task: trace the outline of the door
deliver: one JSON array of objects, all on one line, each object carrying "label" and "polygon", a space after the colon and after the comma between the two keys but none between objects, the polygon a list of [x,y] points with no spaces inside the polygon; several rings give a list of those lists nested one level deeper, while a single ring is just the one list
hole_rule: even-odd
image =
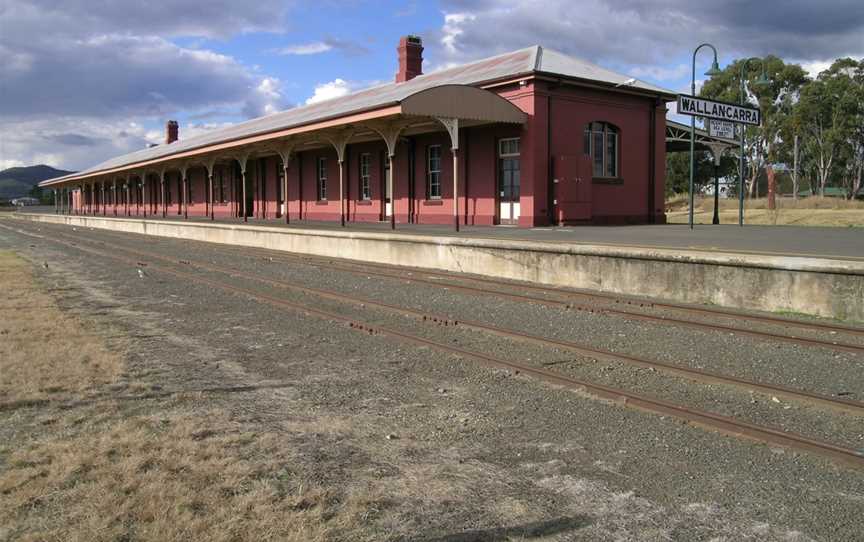
[{"label": "door", "polygon": [[587,157],[576,155],[558,155],[553,158],[553,215],[554,223],[560,225],[584,223],[590,221],[592,214],[591,203],[592,199],[591,164]]},{"label": "door", "polygon": [[499,224],[518,224],[520,213],[520,186],[521,182],[519,144],[519,137],[499,140],[498,194],[499,198]]},{"label": "door", "polygon": [[385,201],[385,217],[390,217],[392,212],[392,200],[391,187],[389,181],[390,161],[385,154],[383,162],[383,178]]}]

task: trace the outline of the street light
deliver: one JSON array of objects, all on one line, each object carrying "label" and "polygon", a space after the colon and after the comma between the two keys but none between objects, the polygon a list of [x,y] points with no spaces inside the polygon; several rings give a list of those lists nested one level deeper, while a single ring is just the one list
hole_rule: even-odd
[{"label": "street light", "polygon": [[[689,196],[689,227],[693,230],[694,198],[694,163],[695,141],[695,116],[691,116],[690,157]],[[691,96],[695,97],[695,66],[696,56],[699,50],[703,47],[710,47],[713,52],[713,61],[709,70],[705,72],[705,75],[712,77],[721,73],[717,59],[717,51],[715,47],[708,43],[702,43],[694,51],[692,57],[692,65]]]},{"label": "street light", "polygon": [[[764,87],[770,85],[770,81],[765,70],[765,63],[763,59],[754,57],[745,59],[741,61],[740,74],[740,88],[739,103],[744,106],[745,100],[745,71],[750,62],[755,60],[761,64],[762,70],[760,75],[754,83],[755,86]],[[745,189],[744,182],[744,150],[746,125],[741,124],[740,143],[739,178],[739,226],[743,226],[744,202],[744,193]]]}]

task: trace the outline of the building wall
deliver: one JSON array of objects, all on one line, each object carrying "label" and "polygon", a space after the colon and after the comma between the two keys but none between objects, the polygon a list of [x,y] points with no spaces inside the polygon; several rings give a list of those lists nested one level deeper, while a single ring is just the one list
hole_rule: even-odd
[{"label": "building wall", "polygon": [[[553,222],[569,224],[582,223],[608,224],[664,222],[663,203],[665,168],[665,107],[648,98],[562,85],[547,85],[545,91],[538,94],[538,102],[544,104],[548,99],[552,187],[551,204]],[[608,122],[619,129],[618,153],[618,175],[616,179],[593,178],[591,157],[584,153],[584,130],[586,125],[594,121]],[[654,156],[653,165],[651,160],[652,144]],[[652,165],[654,174],[651,179]]]},{"label": "building wall", "polygon": [[[496,125],[461,128],[458,215],[461,224],[491,225],[498,223],[498,140],[507,137],[520,137],[521,214],[518,223],[521,227],[589,223],[604,224],[666,222],[663,207],[665,167],[665,106],[650,98],[544,81],[533,80],[496,87],[492,90],[515,104],[528,115],[525,126]],[[400,138],[394,159],[394,211],[398,223],[453,224],[453,155],[449,136],[442,126],[438,131]],[[288,167],[287,211],[291,220],[339,221],[339,165],[335,150],[331,147],[295,153]],[[385,220],[386,147],[383,141],[348,144],[344,165],[343,190],[345,217],[348,222],[373,222]],[[277,187],[283,162],[276,155],[248,160],[246,182],[250,219],[265,220],[285,219]],[[590,157],[584,154],[584,127],[593,120],[607,122],[619,128],[619,176],[615,179],[593,179]],[[237,163],[217,165],[214,174],[214,214],[217,218],[242,217],[242,186]],[[191,192],[188,216],[205,217],[209,211],[209,184],[205,167],[197,166],[187,171]],[[432,145],[441,145],[441,198],[427,198],[427,150]],[[179,171],[166,173],[167,217],[184,215]],[[370,153],[371,198],[365,201],[360,198],[360,155]],[[151,202],[147,214],[161,214],[159,178],[151,175],[144,199]],[[327,159],[327,200],[317,198],[317,159]],[[116,214],[125,213],[121,197]],[[135,210],[134,196],[129,209]]]}]

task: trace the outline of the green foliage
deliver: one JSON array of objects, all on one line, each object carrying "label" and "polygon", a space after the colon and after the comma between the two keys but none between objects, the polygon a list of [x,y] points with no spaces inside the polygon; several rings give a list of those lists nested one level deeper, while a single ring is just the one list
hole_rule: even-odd
[{"label": "green foliage", "polygon": [[[763,126],[746,128],[744,153],[746,166],[745,173],[748,191],[751,196],[757,191],[764,193],[764,165],[769,164],[785,164],[789,173],[782,176],[781,190],[792,192],[795,139],[799,140],[798,153],[800,190],[814,189],[817,193],[829,186],[843,187],[850,198],[863,191],[862,174],[864,167],[864,61],[849,58],[839,59],[814,79],[810,79],[799,65],[786,63],[780,58],[769,56],[764,59],[737,59],[724,68],[721,73],[706,81],[699,94],[705,97],[729,102],[758,105],[763,115]],[[680,185],[680,159],[673,157],[666,161],[670,176],[668,191],[675,191]],[[737,178],[737,158],[730,158],[721,163],[721,177]],[[764,70],[770,82],[766,87],[755,84]],[[697,179],[705,176],[697,171]]]}]

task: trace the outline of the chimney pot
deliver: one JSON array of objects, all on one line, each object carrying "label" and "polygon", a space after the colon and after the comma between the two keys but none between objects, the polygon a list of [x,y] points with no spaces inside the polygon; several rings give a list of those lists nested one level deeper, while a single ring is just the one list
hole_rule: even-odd
[{"label": "chimney pot", "polygon": [[169,120],[166,124],[166,136],[165,143],[170,144],[178,140],[179,136],[179,123],[175,120]]},{"label": "chimney pot", "polygon": [[423,49],[421,37],[410,35],[401,38],[397,48],[399,63],[399,68],[395,78],[397,83],[408,81],[419,75],[422,75],[422,55]]}]

